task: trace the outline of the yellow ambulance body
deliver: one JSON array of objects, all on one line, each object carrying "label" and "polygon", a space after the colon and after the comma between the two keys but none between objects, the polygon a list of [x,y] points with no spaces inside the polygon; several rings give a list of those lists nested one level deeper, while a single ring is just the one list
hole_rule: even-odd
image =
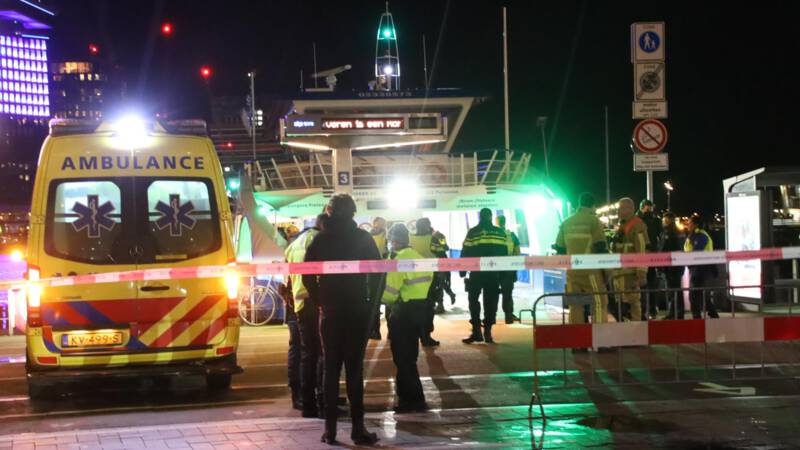
[{"label": "yellow ambulance body", "polygon": [[54,119],[40,155],[31,206],[31,224],[28,247],[27,338],[27,372],[30,397],[44,396],[56,380],[95,377],[199,374],[206,376],[209,388],[228,388],[233,374],[241,372],[235,360],[240,327],[236,301],[238,280],[234,277],[159,280],[144,276],[137,280],[67,286],[38,286],[35,280],[112,272],[204,266],[223,266],[235,260],[232,238],[232,219],[220,163],[202,121],[184,121],[169,127],[128,118],[115,123],[91,123]]}]

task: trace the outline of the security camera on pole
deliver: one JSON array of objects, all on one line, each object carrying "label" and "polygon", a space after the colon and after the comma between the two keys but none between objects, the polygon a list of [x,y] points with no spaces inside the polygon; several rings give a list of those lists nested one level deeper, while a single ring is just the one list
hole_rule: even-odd
[{"label": "security camera on pole", "polygon": [[667,119],[667,104],[665,96],[665,45],[664,22],[646,23],[631,24],[631,61],[634,67],[634,100],[632,105],[633,119],[643,119],[635,126],[632,139],[632,148],[634,152],[634,171],[647,171],[647,199],[653,199],[653,171],[668,171],[668,154],[662,152],[666,145],[668,135],[666,127],[659,119]]}]

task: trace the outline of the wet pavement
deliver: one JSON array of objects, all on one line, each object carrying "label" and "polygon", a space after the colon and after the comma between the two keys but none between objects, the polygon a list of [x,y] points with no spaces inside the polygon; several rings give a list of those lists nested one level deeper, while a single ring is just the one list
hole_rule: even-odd
[{"label": "wet pavement", "polygon": [[[437,316],[435,337],[443,342],[440,348],[421,350],[418,364],[431,412],[423,414],[397,415],[390,411],[394,403],[394,369],[387,340],[370,341],[365,362],[367,423],[381,435],[380,447],[391,448],[715,448],[800,448],[800,431],[797,426],[800,409],[800,343],[787,343],[765,346],[754,344],[625,348],[608,354],[574,354],[554,349],[540,353],[538,380],[547,421],[541,419],[538,406],[529,420],[528,405],[534,385],[530,324],[498,325],[494,333],[498,344],[463,345],[459,340],[467,334],[465,306],[459,302],[447,315]],[[200,378],[173,379],[99,380],[90,384],[65,384],[55,400],[32,402],[27,398],[24,375],[24,340],[20,337],[0,338],[0,448],[328,448],[318,441],[323,428],[321,420],[303,419],[291,407],[286,380],[286,328],[281,325],[243,329],[238,358],[246,373],[234,378],[233,388],[226,393],[209,394]],[[341,419],[339,437],[344,446],[351,446],[348,420]]]}]

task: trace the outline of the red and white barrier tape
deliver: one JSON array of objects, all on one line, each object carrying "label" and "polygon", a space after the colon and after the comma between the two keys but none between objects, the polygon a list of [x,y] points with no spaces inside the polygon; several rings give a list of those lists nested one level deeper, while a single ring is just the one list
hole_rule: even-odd
[{"label": "red and white barrier tape", "polygon": [[[724,263],[741,260],[775,260],[800,258],[800,247],[785,247],[750,251],[681,252],[637,254],[602,254],[460,258],[403,260],[341,261],[290,263],[281,262],[238,265],[234,268],[226,266],[205,266],[145,269],[123,272],[110,272],[98,274],[49,278],[38,281],[43,286],[66,286],[114,282],[224,277],[232,271],[241,277],[300,274],[340,274],[406,272],[485,271],[510,271],[530,269],[616,269],[621,268],[687,266]],[[0,282],[0,289],[25,284],[24,280]]]},{"label": "red and white barrier tape", "polygon": [[783,316],[779,317],[756,317],[680,320],[672,320],[591,324],[539,325],[534,330],[535,335],[534,346],[538,349],[550,349],[616,347],[634,345],[666,345],[716,343],[786,341],[800,340],[800,316]]}]

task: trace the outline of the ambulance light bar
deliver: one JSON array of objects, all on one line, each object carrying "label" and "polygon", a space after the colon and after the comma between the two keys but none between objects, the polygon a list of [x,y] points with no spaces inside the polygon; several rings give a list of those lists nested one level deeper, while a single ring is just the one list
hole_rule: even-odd
[{"label": "ambulance light bar", "polygon": [[[117,123],[98,122],[94,120],[90,120],[63,118],[54,118],[49,121],[49,132],[50,136],[65,136],[83,134],[91,134],[97,132],[118,132]],[[149,128],[151,132],[160,133],[166,133],[180,135],[207,136],[208,132],[206,122],[199,119],[188,119],[190,120],[156,121],[143,121],[142,124]]]}]

